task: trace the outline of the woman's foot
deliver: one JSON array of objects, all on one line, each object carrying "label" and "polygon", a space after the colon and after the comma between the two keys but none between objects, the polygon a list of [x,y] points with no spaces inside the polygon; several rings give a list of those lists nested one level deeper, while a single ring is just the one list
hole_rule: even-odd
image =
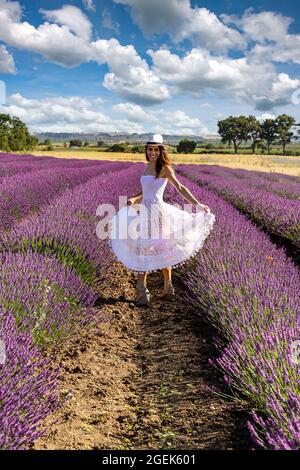
[{"label": "woman's foot", "polygon": [[168,283],[164,285],[163,291],[159,294],[159,298],[166,300],[174,300],[175,298],[175,290],[173,284],[172,286],[172,282],[168,282]]},{"label": "woman's foot", "polygon": [[136,286],[136,290],[135,305],[139,306],[144,305],[148,305],[150,301],[150,293],[145,283],[143,283],[137,282]]}]

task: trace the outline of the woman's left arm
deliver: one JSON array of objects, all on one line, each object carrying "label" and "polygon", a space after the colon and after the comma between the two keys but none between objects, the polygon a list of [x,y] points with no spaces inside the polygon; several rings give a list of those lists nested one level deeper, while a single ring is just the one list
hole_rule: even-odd
[{"label": "woman's left arm", "polygon": [[166,164],[165,169],[166,176],[168,179],[174,186],[182,196],[190,202],[199,206],[202,207],[205,211],[209,210],[209,207],[200,203],[191,193],[186,187],[179,182],[175,175],[173,168],[167,165]]}]

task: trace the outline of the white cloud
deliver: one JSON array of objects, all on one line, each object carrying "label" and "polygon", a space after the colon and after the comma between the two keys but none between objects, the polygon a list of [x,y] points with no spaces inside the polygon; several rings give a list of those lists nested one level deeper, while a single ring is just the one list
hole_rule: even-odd
[{"label": "white cloud", "polygon": [[[166,44],[157,50],[150,49],[146,52],[152,58],[153,66],[149,66],[146,60],[139,55],[133,45],[123,45],[115,38],[91,41],[92,28],[89,20],[79,8],[69,5],[64,5],[58,10],[41,10],[48,20],[55,23],[46,22],[36,27],[22,20],[23,11],[19,1],[0,0],[0,39],[11,46],[41,54],[47,60],[66,67],[73,67],[85,62],[95,61],[98,65],[107,64],[109,72],[105,74],[102,85],[107,89],[119,95],[123,100],[139,106],[149,106],[169,101],[172,95],[180,94],[203,100],[207,91],[212,91],[221,98],[225,97],[249,104],[263,111],[290,103],[292,92],[299,87],[299,80],[291,78],[288,74],[278,74],[272,61],[292,61],[300,63],[300,35],[290,35],[286,33],[292,19],[272,12],[255,13],[249,9],[240,17],[222,15],[224,24],[212,13],[204,8],[192,8],[189,0],[170,0],[166,2],[155,0],[150,4],[147,0],[113,0],[130,7],[136,22],[149,34],[168,32],[176,42],[189,37],[193,42],[202,44],[179,56],[170,52]],[[254,40],[255,36],[260,43],[255,45],[243,58],[233,59],[227,56],[225,51],[233,45],[244,46],[244,40]],[[14,73],[15,67],[12,56],[6,51],[6,45],[0,48],[0,68]],[[240,28],[245,39],[236,31],[226,26],[231,22]],[[94,2],[85,2],[87,8],[92,8]],[[209,52],[210,47],[214,51],[224,52],[217,55]]]},{"label": "white cloud", "polygon": [[195,129],[199,129],[202,125],[201,121],[197,118],[192,118],[187,115],[184,111],[178,110],[167,114],[166,118],[166,122],[170,122],[174,127],[181,128],[186,127],[184,128]]},{"label": "white cloud", "polygon": [[156,113],[159,117],[159,124],[155,125],[152,131],[167,134],[173,134],[196,135],[201,135],[209,132],[200,119],[191,117],[184,111],[181,110],[167,111],[163,109],[159,109]]},{"label": "white cloud", "polygon": [[289,63],[288,62],[300,64],[300,35],[287,35],[284,40],[274,45],[272,44],[262,45],[257,43],[248,54],[260,60],[267,60],[275,62]]},{"label": "white cloud", "polygon": [[276,119],[276,116],[274,114],[268,113],[263,113],[259,115],[256,115],[256,118],[261,122],[267,119]]},{"label": "white cloud", "polygon": [[64,25],[60,26],[46,22],[36,28],[26,21],[21,23],[22,9],[19,3],[4,0],[0,0],[0,39],[8,44],[17,48],[37,52],[43,55],[47,60],[65,66],[70,67],[81,64],[81,62],[90,60],[91,56],[91,51],[90,44],[83,38],[77,36],[70,31],[69,27]]},{"label": "white cloud", "polygon": [[142,107],[138,105],[127,102],[128,103],[120,103],[116,105],[113,106],[113,109],[118,112],[119,112],[127,117],[127,119],[133,122],[149,123],[153,122],[157,122],[159,119],[155,116],[155,112],[148,112],[144,111]]},{"label": "white cloud", "polygon": [[95,99],[93,103],[97,105],[102,105],[104,103],[104,99],[103,99],[100,97],[99,97]]},{"label": "white cloud", "polygon": [[170,0],[166,1],[156,0],[148,1],[150,0],[112,0],[116,3],[119,3],[131,7],[130,11],[133,19],[140,28],[146,35],[150,35],[167,33],[175,42],[179,42],[185,39],[190,39],[195,46],[205,47],[211,50],[218,51],[225,51],[233,47],[245,48],[245,42],[241,34],[237,31],[227,26],[212,12],[205,8],[192,8],[190,0]]},{"label": "white cloud", "polygon": [[[110,90],[115,92],[124,98],[140,104],[150,105],[154,103],[160,103],[169,98],[169,91],[167,87],[155,74],[149,67],[146,61],[139,56],[132,45],[122,46],[119,41],[113,38],[109,40],[98,40],[94,42],[88,42],[87,37],[90,33],[90,26],[89,22],[79,9],[74,7],[60,9],[45,13],[50,18],[65,24],[59,25],[46,22],[36,28],[26,22],[21,22],[22,10],[17,1],[15,6],[10,1],[0,0],[0,39],[15,47],[40,53],[48,60],[60,65],[71,67],[94,60],[100,65],[106,63],[110,71],[105,75],[103,86]],[[81,23],[85,24],[84,37],[79,37],[72,32],[70,28],[78,32]],[[78,20],[78,26],[70,14],[74,11]]]},{"label": "white cloud", "polygon": [[207,90],[214,90],[221,97],[230,97],[240,102],[243,101],[259,109],[264,110],[290,103],[291,99],[291,94],[300,84],[299,80],[290,78],[287,74],[277,74],[274,65],[266,61],[260,61],[253,57],[234,59],[223,56],[218,57],[210,55],[207,51],[194,48],[182,58],[165,50],[154,51],[150,49],[147,51],[153,61],[153,70],[158,77],[177,93],[187,93],[200,98]]},{"label": "white cloud", "polygon": [[51,20],[58,24],[66,26],[74,33],[78,36],[87,39],[91,37],[92,28],[92,24],[84,13],[78,8],[74,6],[70,5],[64,5],[61,9],[50,10],[42,9],[39,10],[43,15],[46,19]]},{"label": "white cloud", "polygon": [[254,41],[255,44],[247,54],[256,58],[262,61],[277,62],[291,62],[300,64],[300,35],[287,33],[289,28],[294,19],[275,12],[266,11],[258,13],[253,13],[253,8],[248,8],[241,17],[234,15],[221,15],[224,22],[228,24],[232,23],[240,28],[247,41]]},{"label": "white cloud", "polygon": [[202,109],[209,109],[213,107],[211,103],[201,103],[199,107]]},{"label": "white cloud", "polygon": [[7,105],[0,106],[0,112],[20,117],[28,126],[31,132],[41,132],[45,131],[60,132],[113,132],[117,131],[124,132],[145,132],[144,127],[137,123],[123,119],[118,119],[114,120],[104,113],[93,109],[93,103],[87,100],[77,96],[69,97],[55,97],[40,99],[28,99],[19,93],[15,93],[7,98]]},{"label": "white cloud", "polygon": [[292,94],[295,90],[299,88],[300,84],[300,80],[296,79],[292,79],[285,73],[279,73],[277,80],[270,84],[270,89],[263,91],[257,90],[257,92],[253,94],[253,100],[255,104],[257,109],[264,110],[269,110],[277,106],[281,106],[286,105],[291,103]]},{"label": "white cloud", "polygon": [[110,11],[106,9],[103,9],[101,14],[102,18],[102,19],[101,23],[103,27],[114,31],[118,34],[119,34],[119,29],[120,25],[118,22],[114,22],[112,19]]},{"label": "white cloud", "polygon": [[146,105],[150,105],[163,102],[170,97],[169,91],[167,87],[148,66],[147,62],[138,55],[135,49],[132,45],[122,46],[117,40],[113,38],[109,40],[99,40],[91,44],[94,51],[94,60],[99,63],[107,63],[110,70],[110,72],[105,75],[103,85],[108,89],[115,92],[124,98],[139,104]]},{"label": "white cloud", "polygon": [[15,74],[16,73],[16,69],[13,57],[7,50],[6,46],[2,45],[0,45],[0,72],[3,73]]},{"label": "white cloud", "polygon": [[236,15],[225,15],[227,14],[220,15],[224,23],[237,25],[242,31],[248,40],[251,40],[256,42],[275,41],[282,41],[286,37],[288,29],[293,20],[294,19],[275,12],[265,11],[258,13],[253,13],[253,8],[248,8],[240,18]]},{"label": "white cloud", "polygon": [[86,9],[91,11],[95,11],[96,9],[96,8],[94,4],[93,0],[83,0],[83,4]]},{"label": "white cloud", "polygon": [[41,99],[29,99],[18,93],[14,93],[7,98],[7,104],[0,107],[0,112],[7,113],[21,118],[28,126],[31,132],[113,132],[143,133],[147,131],[143,124],[151,126],[151,131],[172,134],[201,135],[201,133],[209,133],[207,129],[198,118],[191,117],[182,110],[167,111],[162,108],[149,112],[138,106],[131,103],[119,103],[112,108],[126,118],[113,119],[103,112],[97,111],[94,107],[95,100],[89,100],[76,96],[66,97],[60,96]]}]

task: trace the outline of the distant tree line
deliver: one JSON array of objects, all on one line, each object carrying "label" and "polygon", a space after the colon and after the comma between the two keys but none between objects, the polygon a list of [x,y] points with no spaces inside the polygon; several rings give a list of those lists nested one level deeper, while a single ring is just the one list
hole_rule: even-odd
[{"label": "distant tree line", "polygon": [[229,116],[228,118],[218,121],[218,131],[221,137],[221,142],[230,144],[233,144],[235,153],[237,153],[242,142],[250,142],[253,154],[257,148],[258,147],[270,154],[270,149],[273,144],[282,145],[283,154],[285,154],[287,144],[291,143],[293,138],[300,138],[293,132],[300,134],[299,126],[296,122],[295,118],[286,114],[282,114],[274,119],[266,119],[262,122],[258,121],[255,116]]},{"label": "distant tree line", "polygon": [[3,113],[4,114],[0,114],[0,149],[6,152],[14,151],[18,151],[29,150],[35,147],[38,143],[38,138],[30,134],[28,130],[26,125],[17,117],[8,115]]}]

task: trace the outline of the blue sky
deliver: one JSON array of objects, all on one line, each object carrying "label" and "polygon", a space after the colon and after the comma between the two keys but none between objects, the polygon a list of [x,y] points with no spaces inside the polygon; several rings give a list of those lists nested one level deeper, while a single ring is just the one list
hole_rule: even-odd
[{"label": "blue sky", "polygon": [[230,115],[252,114],[261,119],[288,112],[300,121],[300,9],[296,1],[253,1],[143,0],[76,0],[72,1],[0,0],[0,78],[6,85],[6,100],[0,106],[0,112],[7,112],[24,120],[31,131],[74,132],[151,132],[207,135],[216,133],[218,120]]}]

